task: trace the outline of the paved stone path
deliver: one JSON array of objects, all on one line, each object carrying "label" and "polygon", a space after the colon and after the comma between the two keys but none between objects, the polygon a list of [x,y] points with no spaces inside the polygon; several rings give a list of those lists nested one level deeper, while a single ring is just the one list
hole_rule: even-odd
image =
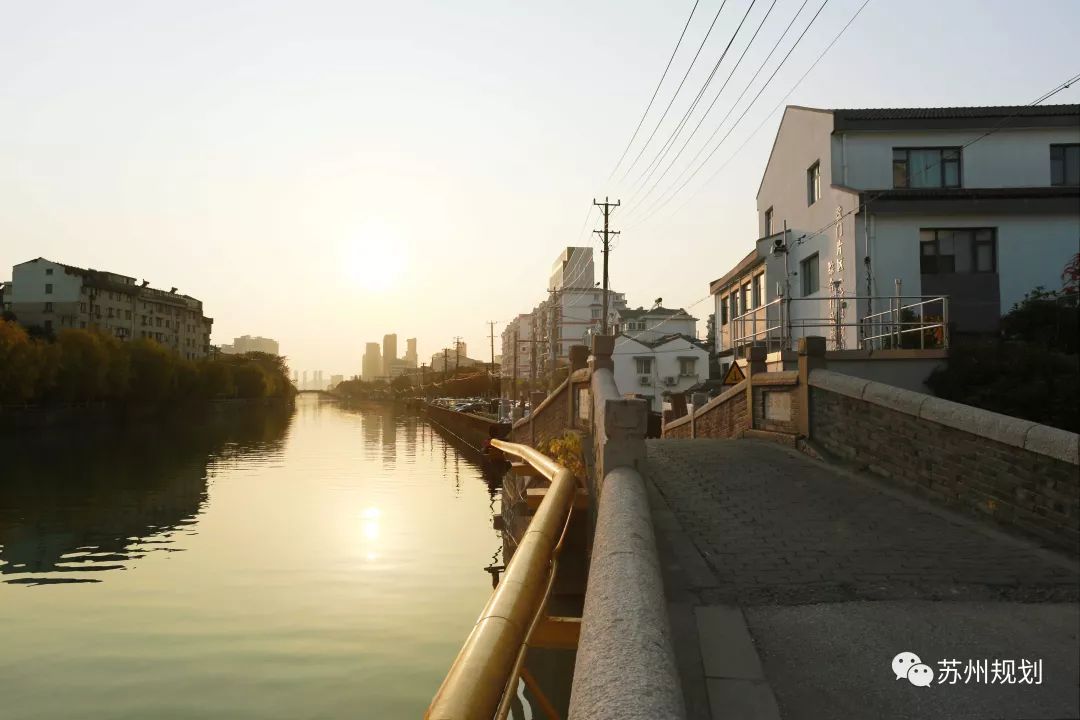
[{"label": "paved stone path", "polygon": [[[1080,574],[1076,560],[993,528],[982,520],[954,514],[868,478],[814,460],[780,445],[748,440],[649,440],[648,478],[683,688],[690,718],[726,717],[804,719],[843,717],[921,718],[940,717],[1060,718],[1080,716],[1077,694]],[[931,659],[1043,657],[1048,679],[1033,688],[936,686],[919,689],[888,674],[892,655],[909,650]]]}]

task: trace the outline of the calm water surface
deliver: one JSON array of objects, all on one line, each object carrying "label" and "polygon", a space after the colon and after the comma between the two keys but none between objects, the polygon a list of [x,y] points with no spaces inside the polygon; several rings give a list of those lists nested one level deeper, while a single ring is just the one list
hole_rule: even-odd
[{"label": "calm water surface", "polygon": [[35,718],[413,718],[421,715],[492,589],[484,570],[501,544],[491,525],[492,479],[420,418],[385,403],[350,409],[301,395],[294,414],[255,412],[171,430],[53,432],[49,437],[0,440],[0,718]]}]

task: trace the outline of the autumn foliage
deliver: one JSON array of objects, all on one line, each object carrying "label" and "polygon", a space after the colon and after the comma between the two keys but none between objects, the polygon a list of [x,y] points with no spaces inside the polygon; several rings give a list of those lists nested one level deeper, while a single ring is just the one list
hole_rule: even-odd
[{"label": "autumn foliage", "polygon": [[263,353],[250,353],[190,362],[152,340],[142,338],[127,343],[98,330],[62,329],[53,340],[31,338],[23,328],[14,322],[0,320],[0,402],[33,403],[61,403],[106,402],[156,406],[224,398],[245,398],[290,397],[296,392],[289,380],[283,358]]}]

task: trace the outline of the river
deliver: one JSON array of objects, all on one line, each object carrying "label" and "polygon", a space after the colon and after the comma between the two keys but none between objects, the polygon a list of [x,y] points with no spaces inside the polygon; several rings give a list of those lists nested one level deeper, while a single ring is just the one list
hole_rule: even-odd
[{"label": "river", "polygon": [[484,570],[502,544],[492,525],[493,492],[497,481],[427,423],[404,408],[376,403],[350,408],[302,394],[293,413],[253,410],[174,426],[117,430],[90,428],[0,440],[0,716],[6,720],[196,718],[420,718],[491,591],[491,577]]}]

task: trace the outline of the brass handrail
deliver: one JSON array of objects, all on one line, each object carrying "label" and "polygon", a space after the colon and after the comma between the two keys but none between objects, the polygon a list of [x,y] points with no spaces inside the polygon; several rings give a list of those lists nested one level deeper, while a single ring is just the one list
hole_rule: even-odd
[{"label": "brass handrail", "polygon": [[424,717],[428,720],[480,720],[494,717],[513,673],[522,647],[526,644],[534,620],[541,611],[546,600],[551,563],[573,505],[577,490],[575,477],[565,468],[530,446],[492,439],[491,446],[521,459],[550,481],[550,486],[534,515],[500,581],[435,695]]}]

